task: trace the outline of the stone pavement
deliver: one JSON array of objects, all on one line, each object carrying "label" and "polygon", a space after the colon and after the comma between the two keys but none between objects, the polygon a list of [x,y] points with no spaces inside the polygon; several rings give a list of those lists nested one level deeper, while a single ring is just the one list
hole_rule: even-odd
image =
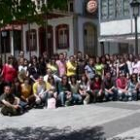
[{"label": "stone pavement", "polygon": [[58,108],[53,110],[43,109],[32,109],[27,113],[21,116],[14,117],[10,117],[0,116],[0,140],[107,140],[105,139],[112,140],[140,140],[140,101],[135,102],[113,102],[101,103],[86,105],[82,105],[62,108]]}]

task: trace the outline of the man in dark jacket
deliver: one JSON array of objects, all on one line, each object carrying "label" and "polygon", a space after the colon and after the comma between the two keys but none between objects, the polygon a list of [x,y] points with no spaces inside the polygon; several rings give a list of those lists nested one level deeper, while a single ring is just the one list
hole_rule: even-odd
[{"label": "man in dark jacket", "polygon": [[11,87],[9,86],[5,86],[4,88],[4,92],[0,97],[0,102],[2,105],[1,113],[4,115],[9,115],[9,116],[13,115],[17,115],[21,113],[20,99],[14,96],[11,92]]}]

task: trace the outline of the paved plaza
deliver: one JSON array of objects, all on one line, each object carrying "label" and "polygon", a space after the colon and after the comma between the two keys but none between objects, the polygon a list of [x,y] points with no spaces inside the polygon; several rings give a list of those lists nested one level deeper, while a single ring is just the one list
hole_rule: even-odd
[{"label": "paved plaza", "polygon": [[0,114],[0,140],[107,140],[140,140],[140,101],[136,102],[113,102],[101,103],[86,105],[82,105],[62,108],[58,108],[53,110],[49,110],[45,108],[43,109],[32,109],[27,113],[21,116],[13,117],[5,117]]}]

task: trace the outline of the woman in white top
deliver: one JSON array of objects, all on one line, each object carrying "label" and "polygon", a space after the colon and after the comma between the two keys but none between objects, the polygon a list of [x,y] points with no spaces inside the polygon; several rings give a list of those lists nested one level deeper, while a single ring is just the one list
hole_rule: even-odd
[{"label": "woman in white top", "polygon": [[18,69],[18,78],[21,83],[23,83],[24,79],[26,79],[26,78],[28,75],[27,68],[28,70],[28,60],[23,58],[20,58]]},{"label": "woman in white top", "polygon": [[139,74],[140,65],[138,64],[140,64],[138,60],[138,58],[135,58],[133,63],[132,64],[132,73],[137,74]]}]

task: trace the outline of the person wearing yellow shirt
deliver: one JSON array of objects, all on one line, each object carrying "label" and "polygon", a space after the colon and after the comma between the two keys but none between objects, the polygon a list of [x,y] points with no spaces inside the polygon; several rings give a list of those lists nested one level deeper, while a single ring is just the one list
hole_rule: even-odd
[{"label": "person wearing yellow shirt", "polygon": [[47,64],[47,68],[51,69],[52,73],[53,74],[58,75],[58,67],[54,58],[51,58],[50,63]]},{"label": "person wearing yellow shirt", "polygon": [[35,97],[36,100],[35,101],[37,105],[39,105],[44,102],[45,104],[47,97],[46,82],[43,81],[43,76],[39,76],[38,80],[33,84],[33,93]]},{"label": "person wearing yellow shirt", "polygon": [[96,61],[95,68],[96,74],[100,75],[100,77],[101,75],[103,79],[104,75],[104,66],[101,62],[100,57],[96,57]]},{"label": "person wearing yellow shirt", "polygon": [[67,63],[66,64],[67,72],[67,76],[70,77],[76,75],[76,71],[77,67],[76,62],[74,56],[70,56],[70,57]]}]

